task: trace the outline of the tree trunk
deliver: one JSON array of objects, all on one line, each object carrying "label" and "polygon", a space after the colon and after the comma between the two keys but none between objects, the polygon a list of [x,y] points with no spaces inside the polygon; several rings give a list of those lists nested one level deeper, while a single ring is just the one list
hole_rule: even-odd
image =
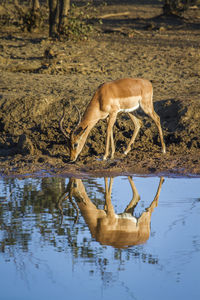
[{"label": "tree trunk", "polygon": [[196,0],[164,0],[163,9],[163,13],[167,15],[178,14],[180,14],[189,8],[190,5],[195,4]]},{"label": "tree trunk", "polygon": [[57,36],[58,27],[59,9],[59,5],[58,0],[49,0],[49,35],[50,37],[54,37]]},{"label": "tree trunk", "polygon": [[39,0],[32,0],[32,8],[33,12],[41,10],[40,9],[40,5]]},{"label": "tree trunk", "polygon": [[41,24],[41,13],[39,0],[32,0],[31,17],[31,21],[32,21],[30,25],[30,29],[29,31],[35,30],[39,28]]},{"label": "tree trunk", "polygon": [[171,11],[170,0],[165,0],[164,2],[163,9],[163,13],[167,15],[170,14]]},{"label": "tree trunk", "polygon": [[67,16],[70,6],[70,0],[49,0],[49,36],[51,37],[55,37],[59,34],[61,34],[65,31],[64,30],[67,20]]},{"label": "tree trunk", "polygon": [[60,0],[60,8],[59,21],[59,25],[58,29],[59,33],[60,33],[64,32],[64,28],[65,28],[67,22],[67,18],[68,12],[70,8],[70,0]]}]

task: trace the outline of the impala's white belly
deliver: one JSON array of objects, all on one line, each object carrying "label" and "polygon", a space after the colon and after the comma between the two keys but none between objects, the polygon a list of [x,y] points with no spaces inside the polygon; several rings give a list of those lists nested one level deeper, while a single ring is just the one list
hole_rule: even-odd
[{"label": "impala's white belly", "polygon": [[115,218],[122,219],[128,219],[132,221],[133,223],[137,224],[137,218],[135,217],[130,213],[120,213],[122,214],[118,214],[114,215],[117,217]]},{"label": "impala's white belly", "polygon": [[127,112],[125,113],[131,112],[139,108],[140,104],[141,99],[142,101],[142,97],[140,96],[133,96],[131,97],[121,98],[117,99],[117,100],[119,104],[119,112]]},{"label": "impala's white belly", "polygon": [[131,112],[139,108],[139,104],[135,106],[134,107],[121,109],[120,108],[119,112],[127,112],[125,113]]}]

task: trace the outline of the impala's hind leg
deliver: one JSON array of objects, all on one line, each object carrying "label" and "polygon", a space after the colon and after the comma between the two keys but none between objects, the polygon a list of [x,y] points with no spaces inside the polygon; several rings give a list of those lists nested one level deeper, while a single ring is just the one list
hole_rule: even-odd
[{"label": "impala's hind leg", "polygon": [[150,116],[155,123],[158,129],[160,137],[162,148],[162,152],[165,153],[166,153],[166,147],[164,142],[162,129],[161,127],[160,118],[154,110],[153,103],[153,99],[152,101],[153,95],[153,94],[149,95],[148,95],[142,99],[141,104],[140,102],[141,107],[146,114]]},{"label": "impala's hind leg", "polygon": [[166,153],[166,147],[164,142],[162,129],[161,127],[160,118],[154,110],[153,103],[153,90],[151,93],[144,95],[143,96],[142,101],[141,99],[140,105],[144,112],[152,118],[156,125],[158,129],[160,137],[162,148],[162,152],[165,153]]},{"label": "impala's hind leg", "polygon": [[139,131],[142,124],[141,120],[140,120],[130,113],[128,113],[129,116],[134,124],[135,127],[133,135],[128,145],[126,150],[125,150],[124,154],[127,155],[127,153],[131,150],[131,146],[133,145]]},{"label": "impala's hind leg", "polygon": [[162,152],[165,153],[166,153],[166,147],[164,141],[163,134],[160,121],[160,117],[157,115],[155,111],[153,111],[147,114],[152,118],[156,125],[158,129],[160,137],[162,148]]}]

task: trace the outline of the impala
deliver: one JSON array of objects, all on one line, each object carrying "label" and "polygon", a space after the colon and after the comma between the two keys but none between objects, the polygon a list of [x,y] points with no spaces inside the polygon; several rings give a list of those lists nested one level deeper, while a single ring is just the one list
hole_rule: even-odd
[{"label": "impala", "polygon": [[132,190],[133,196],[130,202],[122,214],[116,214],[111,201],[111,197],[113,178],[110,179],[110,184],[108,184],[108,178],[105,178],[105,205],[104,209],[98,209],[89,198],[81,179],[71,178],[68,184],[65,196],[65,199],[69,198],[75,208],[75,205],[71,198],[74,198],[78,207],[76,210],[80,209],[82,215],[85,221],[88,226],[92,236],[94,238],[103,245],[110,245],[118,248],[122,248],[133,245],[141,244],[147,241],[150,235],[150,230],[151,216],[154,209],[157,206],[162,184],[164,180],[161,176],[159,185],[154,199],[148,208],[137,218],[133,214],[136,206],[140,199],[140,197],[133,181],[129,175],[128,179]]},{"label": "impala", "polygon": [[67,134],[63,127],[64,113],[60,121],[60,128],[67,140],[70,151],[70,160],[75,161],[80,153],[92,128],[93,128],[100,119],[108,118],[107,123],[106,145],[105,152],[103,159],[106,160],[109,154],[110,143],[111,145],[111,158],[114,158],[115,148],[113,134],[113,126],[116,120],[117,114],[121,112],[129,113],[128,114],[135,126],[135,130],[124,154],[127,155],[133,145],[140,128],[142,124],[140,120],[130,113],[141,107],[145,113],[151,117],[157,126],[159,132],[163,153],[166,153],[166,149],[159,117],[154,110],[153,103],[153,89],[150,81],[143,79],[126,78],[102,84],[96,91],[92,99],[88,105],[84,114],[79,123],[69,136]]}]

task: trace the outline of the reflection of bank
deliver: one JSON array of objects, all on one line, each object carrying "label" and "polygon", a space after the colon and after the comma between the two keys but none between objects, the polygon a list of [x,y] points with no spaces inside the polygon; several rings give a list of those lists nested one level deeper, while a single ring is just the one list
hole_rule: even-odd
[{"label": "reflection of bank", "polygon": [[155,207],[157,206],[162,184],[165,180],[161,177],[155,198],[147,209],[137,218],[133,216],[134,210],[140,198],[134,183],[131,177],[128,178],[133,193],[133,197],[123,213],[119,214],[115,213],[111,200],[111,194],[112,190],[113,178],[110,179],[110,183],[108,183],[108,178],[105,178],[105,204],[104,209],[98,209],[91,201],[87,194],[81,179],[70,179],[67,188],[67,196],[73,204],[72,198],[74,198],[78,206],[85,221],[89,228],[93,238],[94,238],[103,245],[110,245],[119,248],[123,248],[128,246],[141,244],[147,241],[150,235],[150,229],[151,215]]}]

